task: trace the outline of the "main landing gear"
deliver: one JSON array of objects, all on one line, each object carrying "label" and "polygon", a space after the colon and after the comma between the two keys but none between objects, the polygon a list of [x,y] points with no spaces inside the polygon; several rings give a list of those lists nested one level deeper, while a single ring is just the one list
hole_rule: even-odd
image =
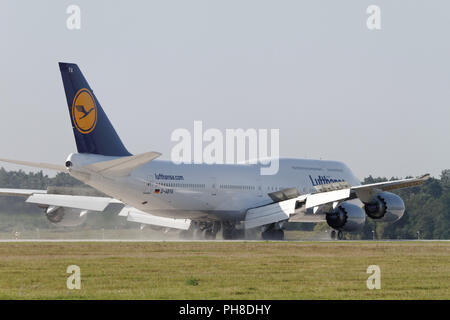
[{"label": "main landing gear", "polygon": [[189,240],[193,239],[200,240],[215,240],[218,233],[222,228],[223,240],[233,240],[244,239],[246,235],[244,229],[238,227],[234,221],[223,221],[225,222],[211,221],[207,222],[201,221],[192,221],[189,229],[181,232],[179,236],[183,239]]},{"label": "main landing gear", "polygon": [[222,223],[223,238],[225,240],[233,240],[244,239],[245,237],[245,230],[243,229],[237,229],[235,223],[228,221],[226,221]]},{"label": "main landing gear", "polygon": [[336,240],[337,237],[338,240],[342,240],[344,236],[342,231],[340,230],[339,229],[336,233],[336,230],[332,230],[330,234],[332,240]]},{"label": "main landing gear", "polygon": [[266,227],[266,228],[261,234],[263,240],[277,240],[279,241],[284,240],[284,232],[282,228],[276,224],[271,224]]},{"label": "main landing gear", "polygon": [[215,240],[217,234],[220,229],[220,222],[198,222],[192,221],[189,229],[181,232],[180,237],[184,239],[209,240]]}]

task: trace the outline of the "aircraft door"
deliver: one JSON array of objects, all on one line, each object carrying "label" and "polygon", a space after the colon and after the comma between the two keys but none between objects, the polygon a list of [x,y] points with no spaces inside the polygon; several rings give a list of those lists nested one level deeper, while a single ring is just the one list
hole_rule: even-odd
[{"label": "aircraft door", "polygon": [[257,195],[258,197],[262,197],[263,196],[262,183],[260,176],[256,181],[256,187]]},{"label": "aircraft door", "polygon": [[217,178],[215,177],[211,177],[210,180],[210,186],[211,194],[212,196],[216,196],[218,191],[217,180]]},{"label": "aircraft door", "polygon": [[150,177],[145,182],[144,194],[152,194],[154,191],[154,187],[155,187],[153,175],[148,176]]}]

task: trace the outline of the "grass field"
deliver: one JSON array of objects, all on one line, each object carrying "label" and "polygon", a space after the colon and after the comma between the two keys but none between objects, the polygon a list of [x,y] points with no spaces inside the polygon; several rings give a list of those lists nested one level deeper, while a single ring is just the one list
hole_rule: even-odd
[{"label": "grass field", "polygon": [[[112,242],[48,242],[44,243],[22,242],[0,243],[0,298],[5,299],[450,299],[450,242],[343,242]],[[69,290],[66,286],[67,276],[66,270],[69,265],[78,265],[81,269],[81,290]],[[368,265],[378,265],[381,269],[381,290],[367,290],[366,281],[369,276],[366,272]]]}]

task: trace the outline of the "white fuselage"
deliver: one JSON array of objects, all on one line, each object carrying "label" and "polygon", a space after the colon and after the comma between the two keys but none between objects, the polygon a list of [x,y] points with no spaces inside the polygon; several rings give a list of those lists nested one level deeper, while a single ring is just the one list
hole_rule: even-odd
[{"label": "white fuselage", "polygon": [[197,164],[175,164],[171,161],[153,160],[139,167],[126,176],[110,176],[88,171],[83,167],[94,163],[111,160],[116,158],[86,154],[71,154],[68,159],[74,165],[68,170],[71,175],[112,197],[142,211],[161,216],[181,219],[218,220],[232,220],[239,221],[243,219],[247,209],[268,204],[274,201],[267,194],[289,188],[295,188],[302,194],[314,192],[316,186],[340,181],[344,181],[353,186],[360,184],[358,180],[344,163],[335,161],[312,160],[302,159],[279,159],[279,172],[275,175],[260,175],[260,165],[219,165]]}]

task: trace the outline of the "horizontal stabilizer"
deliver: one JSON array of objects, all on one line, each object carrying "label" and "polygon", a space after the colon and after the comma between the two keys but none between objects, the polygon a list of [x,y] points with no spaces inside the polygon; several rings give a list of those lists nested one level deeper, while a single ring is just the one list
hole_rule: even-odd
[{"label": "horizontal stabilizer", "polygon": [[45,163],[37,162],[32,162],[16,160],[4,159],[0,159],[1,162],[5,162],[15,164],[32,167],[44,169],[48,169],[53,170],[64,172],[66,171],[66,167],[59,165]]},{"label": "horizontal stabilizer", "polygon": [[100,162],[86,166],[85,168],[93,171],[99,174],[110,176],[114,176],[118,177],[125,176],[129,175],[132,171],[140,166],[153,160],[161,155],[161,153],[155,152],[149,152],[141,154],[132,156],[118,158],[113,160]]}]

